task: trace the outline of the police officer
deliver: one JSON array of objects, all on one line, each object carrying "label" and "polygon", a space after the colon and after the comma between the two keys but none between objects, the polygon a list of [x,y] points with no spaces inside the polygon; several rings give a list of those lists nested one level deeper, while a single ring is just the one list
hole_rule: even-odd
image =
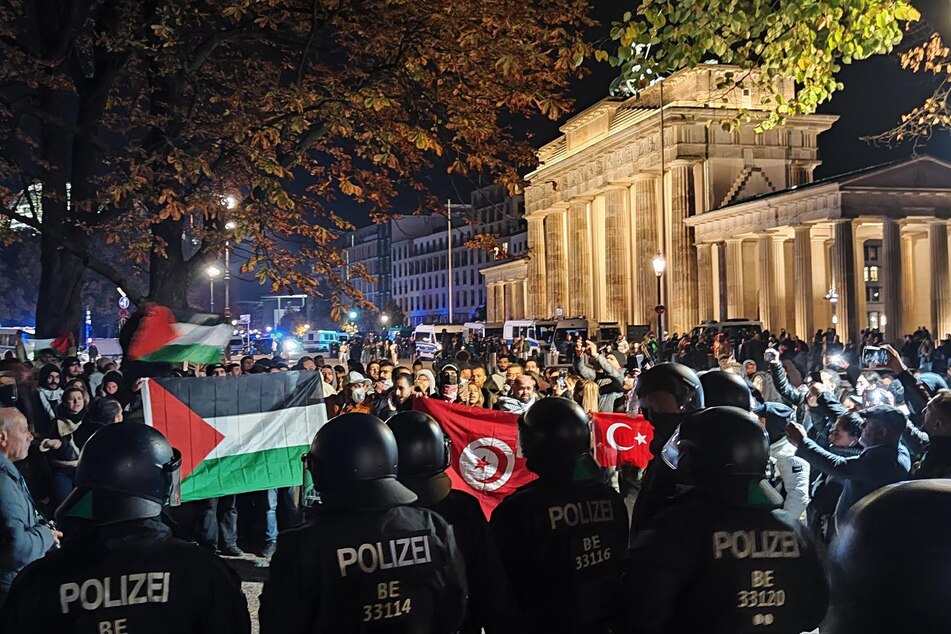
[{"label": "police officer", "polygon": [[411,506],[418,497],[397,480],[398,449],[393,432],[378,418],[370,414],[349,413],[332,419],[320,429],[304,459],[320,498],[309,523],[281,535],[261,597],[260,620],[262,634],[377,632],[436,633],[456,631],[462,621],[466,604],[465,568],[448,524],[431,510]]},{"label": "police officer", "polygon": [[0,620],[4,633],[41,632],[67,632],[96,634],[145,633],[250,633],[250,614],[236,574],[216,556],[193,544],[172,537],[170,529],[158,519],[163,507],[173,495],[182,458],[154,428],[133,422],[105,426],[90,437],[82,450],[75,476],[75,488],[57,511],[56,518],[75,534],[65,539],[62,549],[34,562],[18,575]]},{"label": "police officer", "polygon": [[667,458],[692,486],[676,503],[657,515],[632,544],[623,596],[624,617],[618,631],[651,634],[682,632],[731,632],[797,633],[814,629],[825,614],[827,601],[823,572],[815,556],[788,515],[774,512],[773,491],[764,480],[770,449],[765,431],[751,412],[720,405],[697,412],[681,425],[675,453],[668,452]]},{"label": "police officer", "polygon": [[632,537],[647,525],[652,517],[670,503],[679,488],[676,475],[660,458],[664,447],[675,433],[679,425],[688,415],[704,406],[704,390],[697,374],[687,366],[676,363],[661,363],[650,368],[641,375],[637,393],[640,400],[642,413],[654,427],[654,437],[649,448],[655,457],[644,471],[643,482],[632,511],[631,532]]},{"label": "police officer", "polygon": [[783,493],[783,509],[794,519],[805,519],[804,514],[810,498],[809,492],[810,474],[809,464],[803,459],[795,456],[795,447],[785,438],[785,428],[787,421],[795,419],[795,410],[784,404],[772,402],[759,403],[754,400],[748,383],[736,374],[719,370],[710,370],[699,375],[704,390],[705,406],[733,406],[748,411],[753,410],[766,430],[770,443],[770,454],[774,475],[771,483]]},{"label": "police officer", "polygon": [[886,486],[867,496],[853,506],[845,523],[834,540],[830,550],[831,606],[822,631],[831,634],[882,634],[894,632],[913,632],[917,634],[945,634],[951,622],[951,578],[948,574],[951,557],[947,544],[951,529],[951,483],[946,478],[900,483]]},{"label": "police officer", "polygon": [[591,455],[591,434],[588,419],[579,405],[567,399],[544,397],[519,418],[519,437],[527,468],[538,475],[539,479],[521,487],[502,501],[492,514],[490,524],[518,604],[518,632],[571,632],[594,633],[607,631],[610,624],[627,544],[627,513],[621,497],[613,489],[598,480],[599,470]]},{"label": "police officer", "polygon": [[434,510],[452,526],[455,539],[464,559],[470,595],[466,619],[461,631],[477,634],[484,628],[490,634],[511,627],[511,595],[493,536],[478,500],[470,494],[451,488],[451,482],[446,472],[451,462],[451,441],[443,432],[436,420],[424,412],[410,411],[394,415],[386,422],[396,437],[399,453],[398,480],[418,496],[417,505]]},{"label": "police officer", "polygon": [[750,410],[754,403],[753,396],[748,383],[735,373],[721,370],[710,370],[700,374],[699,379],[704,393],[704,403],[705,407],[722,406],[731,406],[743,409]]}]

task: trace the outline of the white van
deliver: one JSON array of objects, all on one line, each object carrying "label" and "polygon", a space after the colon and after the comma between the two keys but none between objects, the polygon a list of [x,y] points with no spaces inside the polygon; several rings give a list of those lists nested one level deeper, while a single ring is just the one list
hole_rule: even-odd
[{"label": "white van", "polygon": [[526,350],[529,356],[546,353],[551,344],[556,322],[552,320],[506,320],[503,326],[503,340],[510,345],[517,338],[524,338],[526,345]]},{"label": "white van", "polygon": [[467,322],[463,325],[464,329],[464,338],[467,342],[471,341],[473,336],[477,336],[484,339],[485,333],[485,324],[481,322]]},{"label": "white van", "polygon": [[26,327],[2,327],[0,330],[0,358],[4,357],[7,351],[12,351],[15,357],[18,355],[17,345],[18,341],[22,341],[27,360],[32,360],[34,355],[34,329]]},{"label": "white van", "polygon": [[340,333],[336,331],[320,330],[306,332],[302,338],[303,350],[309,353],[329,353],[332,347],[338,347],[341,340]]},{"label": "white van", "polygon": [[414,331],[416,354],[418,358],[432,360],[443,350],[442,339],[442,334],[444,330],[450,335],[462,335],[465,329],[463,325],[451,324],[419,324]]}]

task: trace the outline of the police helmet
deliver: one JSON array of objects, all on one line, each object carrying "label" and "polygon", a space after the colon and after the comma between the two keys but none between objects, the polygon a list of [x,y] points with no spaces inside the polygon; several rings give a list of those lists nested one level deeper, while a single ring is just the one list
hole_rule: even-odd
[{"label": "police helmet", "polygon": [[520,446],[527,460],[527,468],[540,475],[560,476],[571,473],[580,458],[590,456],[591,438],[588,418],[583,409],[574,401],[559,397],[549,397],[538,400],[518,420]]},{"label": "police helmet", "polygon": [[752,404],[752,394],[749,386],[744,379],[735,373],[719,370],[710,370],[699,375],[700,382],[703,390],[704,403],[705,407],[722,406],[731,406],[750,411]]},{"label": "police helmet", "polygon": [[349,413],[334,417],[319,429],[304,459],[323,504],[362,510],[379,510],[415,502],[418,497],[397,481],[398,451],[395,435],[378,417],[369,414]]},{"label": "police helmet", "polygon": [[677,363],[660,363],[650,368],[641,374],[638,387],[637,395],[642,398],[656,392],[667,392],[673,395],[684,412],[688,413],[704,407],[704,390],[700,379],[695,371],[685,365]]},{"label": "police helmet", "polygon": [[443,432],[436,420],[426,413],[412,410],[395,414],[385,422],[395,436],[398,448],[398,480],[417,494],[420,503],[427,506],[436,503],[447,496],[451,488],[451,483],[445,472],[451,462],[451,440]]},{"label": "police helmet", "polygon": [[947,632],[951,617],[951,576],[947,573],[951,565],[951,481],[941,479],[905,482],[884,487],[865,497],[853,506],[830,547],[830,609],[822,631],[834,634],[882,634],[893,632],[913,632],[917,634],[935,634]]},{"label": "police helmet", "polygon": [[91,520],[97,524],[155,517],[159,515],[164,504],[179,501],[178,489],[181,455],[160,432],[148,425],[133,423],[119,423],[104,426],[91,436],[81,451],[74,481],[75,488],[56,511],[57,519],[77,518]]},{"label": "police helmet", "polygon": [[748,410],[727,406],[714,406],[694,413],[681,424],[676,442],[676,453],[672,454],[665,451],[664,458],[670,466],[686,473],[697,482],[712,480],[721,482],[725,479],[739,480],[762,479],[766,477],[769,460],[769,442],[765,431],[756,417]]}]

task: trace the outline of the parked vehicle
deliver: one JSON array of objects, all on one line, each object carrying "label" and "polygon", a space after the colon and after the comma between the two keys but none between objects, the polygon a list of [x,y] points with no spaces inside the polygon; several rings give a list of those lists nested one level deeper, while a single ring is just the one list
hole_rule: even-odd
[{"label": "parked vehicle", "polygon": [[442,334],[444,330],[451,335],[457,334],[462,335],[464,332],[464,326],[457,324],[419,324],[414,331],[416,355],[420,358],[432,360],[441,353],[443,349],[442,340]]},{"label": "parked vehicle", "polygon": [[599,345],[613,343],[621,332],[618,322],[600,322],[584,319],[564,319],[558,321],[555,327],[552,343],[559,355],[559,363],[568,363],[568,348],[575,345],[578,339],[594,341]]},{"label": "parked vehicle", "polygon": [[335,331],[325,330],[307,331],[301,340],[304,351],[308,353],[328,353],[337,348],[342,340],[341,333]]},{"label": "parked vehicle", "polygon": [[2,327],[0,330],[0,358],[4,357],[7,351],[12,351],[14,355],[17,355],[17,343],[21,340],[26,353],[27,359],[32,360],[34,351],[34,329],[29,327]]},{"label": "parked vehicle", "polygon": [[524,338],[526,345],[526,351],[529,356],[543,354],[547,351],[551,343],[557,321],[550,320],[507,320],[503,326],[503,338],[507,344],[511,344],[516,338]]},{"label": "parked vehicle", "polygon": [[691,331],[691,336],[695,337],[704,334],[713,336],[721,332],[726,334],[728,338],[733,339],[749,336],[763,331],[762,323],[744,318],[734,318],[721,321],[707,321],[703,322]]}]

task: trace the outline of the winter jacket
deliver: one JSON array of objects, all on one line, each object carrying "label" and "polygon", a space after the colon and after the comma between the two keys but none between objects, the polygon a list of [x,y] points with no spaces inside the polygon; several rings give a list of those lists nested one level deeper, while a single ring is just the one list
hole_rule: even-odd
[{"label": "winter jacket", "polygon": [[29,563],[44,556],[54,543],[51,530],[39,521],[33,501],[18,470],[4,454],[0,454],[0,589],[0,591],[8,591],[17,573]]}]

